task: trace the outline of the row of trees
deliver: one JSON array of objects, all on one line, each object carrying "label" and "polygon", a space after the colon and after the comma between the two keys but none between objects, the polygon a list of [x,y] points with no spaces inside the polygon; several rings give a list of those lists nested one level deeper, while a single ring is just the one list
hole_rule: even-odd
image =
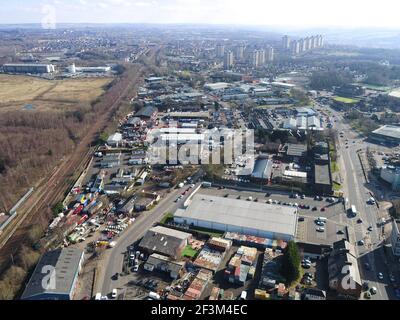
[{"label": "row of trees", "polygon": [[[43,231],[40,226],[34,225],[28,230],[27,242],[18,249],[16,253],[12,255],[9,268],[4,272],[0,278],[0,300],[12,300],[19,294],[21,294],[21,283],[24,283],[32,270],[35,266],[42,252],[33,249],[32,245],[38,241]],[[1,260],[1,266],[6,267],[5,263]]]},{"label": "row of trees", "polygon": [[320,71],[314,72],[310,78],[310,88],[314,90],[323,90],[325,89],[330,90],[334,87],[345,85],[353,82],[353,78],[352,78],[351,74],[345,71],[337,70],[329,70],[327,71]]}]

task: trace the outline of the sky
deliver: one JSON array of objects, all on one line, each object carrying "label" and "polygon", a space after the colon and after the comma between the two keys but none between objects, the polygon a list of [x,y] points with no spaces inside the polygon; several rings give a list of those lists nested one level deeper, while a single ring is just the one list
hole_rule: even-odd
[{"label": "sky", "polygon": [[53,20],[57,23],[176,23],[250,25],[267,26],[320,27],[326,26],[400,28],[399,10],[400,0],[255,0],[11,0],[0,0],[0,23],[4,24],[27,23],[39,23],[49,20]]}]

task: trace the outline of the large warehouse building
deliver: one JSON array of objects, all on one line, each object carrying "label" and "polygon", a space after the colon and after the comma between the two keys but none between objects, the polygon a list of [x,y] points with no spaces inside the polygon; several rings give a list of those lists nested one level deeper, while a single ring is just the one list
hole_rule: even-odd
[{"label": "large warehouse building", "polygon": [[192,225],[200,227],[228,232],[235,232],[243,234],[282,240],[289,241],[294,239],[296,233],[297,223],[297,209],[293,207],[287,207],[257,202],[212,196],[200,194],[195,194],[186,208],[178,209],[174,215],[174,222],[182,224]]},{"label": "large warehouse building", "polygon": [[29,281],[21,298],[23,300],[72,300],[74,295],[79,274],[83,265],[84,255],[83,251],[75,248],[65,248],[47,252],[42,256],[33,273]]},{"label": "large warehouse building", "polygon": [[378,142],[389,143],[400,144],[400,126],[386,125],[379,128],[371,133],[370,138]]},{"label": "large warehouse building", "polygon": [[6,73],[13,73],[38,74],[51,73],[55,72],[55,66],[50,64],[4,64],[3,67],[3,71]]}]

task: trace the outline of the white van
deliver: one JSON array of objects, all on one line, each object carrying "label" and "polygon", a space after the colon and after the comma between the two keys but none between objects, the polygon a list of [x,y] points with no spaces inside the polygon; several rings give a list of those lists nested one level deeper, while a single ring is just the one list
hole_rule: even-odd
[{"label": "white van", "polygon": [[95,300],[101,300],[102,294],[101,293],[97,293],[95,296]]},{"label": "white van", "polygon": [[115,299],[117,298],[118,294],[118,293],[117,289],[113,289],[112,294],[112,298]]}]

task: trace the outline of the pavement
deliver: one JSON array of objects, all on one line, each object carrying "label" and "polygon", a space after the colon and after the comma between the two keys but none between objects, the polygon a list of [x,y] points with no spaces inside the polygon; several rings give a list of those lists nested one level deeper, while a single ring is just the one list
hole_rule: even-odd
[{"label": "pavement", "polygon": [[[381,234],[382,230],[376,226],[380,215],[385,213],[379,211],[377,205],[368,205],[367,202],[370,197],[371,186],[365,179],[361,163],[357,151],[364,150],[371,145],[364,141],[345,123],[341,114],[331,108],[324,107],[329,109],[336,118],[335,128],[340,132],[342,131],[344,137],[339,139],[338,149],[340,173],[343,180],[343,185],[344,197],[348,199],[348,207],[355,205],[358,212],[357,218],[347,218],[346,223],[350,226],[349,230],[354,230],[354,235],[356,242],[363,239],[366,245],[360,246],[355,243],[359,261],[359,266],[362,280],[368,281],[370,287],[374,285],[377,289],[377,294],[372,296],[372,300],[383,300],[394,299],[394,294],[393,289],[390,284],[388,266],[386,261],[386,257],[382,248],[384,239]],[[379,272],[384,273],[384,279],[380,280],[376,277]],[[370,270],[366,270],[365,265],[366,261],[370,266]],[[369,225],[373,227],[372,233],[367,230]],[[360,224],[356,222],[360,218],[364,221]],[[346,148],[346,139],[348,139],[348,148]]]},{"label": "pavement", "polygon": [[[117,244],[104,256],[103,261],[99,267],[96,283],[96,292],[100,292],[104,295],[108,295],[113,289],[112,277],[117,273],[121,273],[123,264],[124,254],[127,250],[128,247],[143,237],[148,230],[156,223],[160,221],[166,213],[174,213],[184,202],[190,195],[192,193],[188,193],[180,202],[175,202],[176,198],[189,187],[187,186],[181,189],[175,189],[170,193],[165,196],[155,208],[140,215],[133,224],[123,233],[121,237],[116,240]],[[199,174],[193,176],[195,182],[199,176]],[[200,184],[198,183],[196,187]]]}]

